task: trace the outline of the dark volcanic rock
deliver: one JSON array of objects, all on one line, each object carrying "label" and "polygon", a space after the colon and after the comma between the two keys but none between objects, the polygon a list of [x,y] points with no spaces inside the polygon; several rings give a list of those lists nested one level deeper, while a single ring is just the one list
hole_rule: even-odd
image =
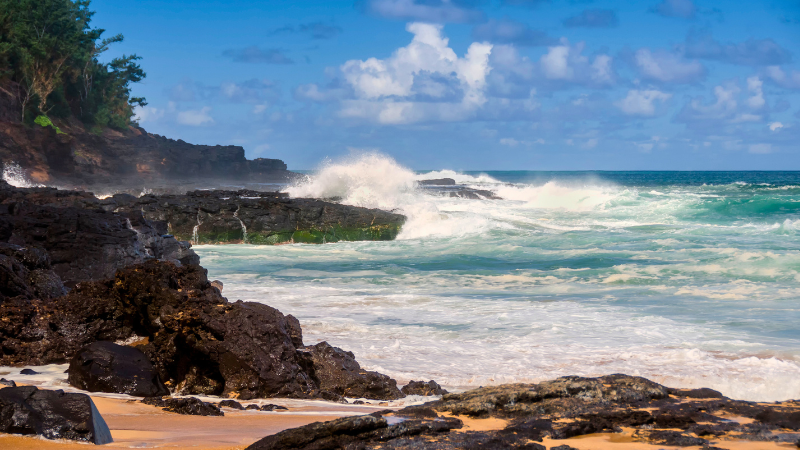
[{"label": "dark volcanic rock", "polygon": [[211,403],[205,402],[193,397],[183,398],[168,398],[164,399],[160,397],[150,397],[142,400],[140,402],[153,406],[160,407],[165,411],[186,415],[213,416],[224,416],[224,413],[215,405]]},{"label": "dark volcanic rock", "polygon": [[[143,218],[141,212],[131,211],[124,215],[102,210],[98,200],[89,194],[45,188],[19,189],[11,187],[3,182],[0,186],[0,241],[28,248],[27,252],[44,251],[42,258],[28,264],[37,268],[28,268],[28,281],[36,296],[46,298],[64,294],[60,279],[70,288],[83,281],[110,279],[118,269],[143,262],[148,259],[159,259],[193,263],[199,262],[199,258],[189,249],[189,245],[180,243],[170,236],[165,237],[153,224]],[[10,256],[11,249],[7,247],[0,255]],[[10,266],[18,277],[26,275]],[[0,277],[3,276],[2,261],[0,261]],[[9,276],[12,285],[19,284]]]},{"label": "dark volcanic rock", "polygon": [[456,183],[454,179],[450,178],[443,178],[439,179],[435,179],[423,180],[418,181],[418,184],[426,186],[428,185],[441,186],[454,186]]},{"label": "dark volcanic rock", "polygon": [[60,390],[40,390],[33,386],[0,388],[0,432],[17,434],[40,435],[49,439],[66,439],[90,442],[97,444],[105,444],[112,441],[110,432],[105,422],[95,407],[90,397],[84,394],[67,394]]},{"label": "dark volcanic rock", "polygon": [[432,380],[427,382],[419,381],[412,381],[402,388],[401,391],[406,395],[434,396],[447,394],[449,392],[442,388],[439,384]]},{"label": "dark volcanic rock", "polygon": [[[572,449],[568,444],[556,445],[552,441],[596,433],[620,433],[636,442],[662,446],[725,448],[725,440],[788,443],[795,443],[800,435],[787,430],[797,430],[797,420],[800,415],[800,403],[792,401],[771,405],[743,402],[711,396],[714,391],[697,393],[699,400],[670,393],[677,391],[642,378],[623,375],[611,375],[597,378],[565,377],[536,384],[521,384],[486,387],[458,394],[447,394],[440,400],[395,411],[384,411],[366,416],[345,418],[284,431],[256,442],[250,449],[437,449],[545,449],[540,443],[545,438],[551,439],[551,449]],[[458,415],[473,418],[500,418],[504,421],[486,422],[476,432],[468,429],[453,433],[448,431],[462,427]],[[755,418],[757,422],[743,424],[730,418],[732,414]],[[439,416],[439,411],[457,416]]]},{"label": "dark volcanic rock", "polygon": [[0,242],[0,302],[7,298],[20,296],[26,298],[48,298],[57,297],[65,294],[66,290],[60,278],[52,269],[48,253],[43,249],[35,247],[25,247],[4,242]]},{"label": "dark volcanic rock", "polygon": [[363,370],[355,359],[353,353],[331,346],[326,341],[312,346],[305,347],[312,355],[315,377],[318,381],[320,389],[345,397],[376,399],[397,399],[406,396],[397,388],[396,381],[385,375]]},{"label": "dark volcanic rock", "polygon": [[93,189],[115,188],[130,186],[140,189],[165,184],[173,186],[193,182],[202,184],[231,182],[238,184],[247,181],[262,183],[284,183],[301,175],[287,171],[282,160],[261,158],[247,161],[243,147],[196,145],[148,133],[144,129],[132,127],[122,132],[108,129],[99,136],[87,130],[76,121],[58,123],[65,134],[58,134],[49,127],[29,126],[0,120],[0,164],[14,162],[18,163],[33,181],[44,184],[89,187]]},{"label": "dark volcanic rock", "polygon": [[237,301],[229,303],[208,280],[205,269],[194,265],[178,267],[172,263],[150,260],[143,264],[118,271],[114,279],[103,282],[83,282],[65,296],[45,301],[12,299],[0,304],[0,365],[46,364],[68,360],[82,348],[96,341],[118,341],[138,336],[148,339],[136,347],[147,355],[159,376],[172,391],[184,395],[235,395],[242,400],[273,397],[323,398],[326,392],[382,399],[402,398],[394,380],[380,374],[361,370],[351,354],[325,345],[302,348],[302,335],[298,320],[264,304]]},{"label": "dark volcanic rock", "polygon": [[29,369],[25,368],[27,369],[22,369],[20,372],[20,374],[25,375],[36,375],[40,373],[31,369]]},{"label": "dark volcanic rock", "polygon": [[376,240],[390,240],[395,238],[405,220],[404,216],[380,210],[363,208],[310,199],[289,199],[285,194],[241,190],[237,191],[193,191],[184,195],[144,196],[133,202],[117,207],[118,212],[141,212],[147,220],[168,224],[167,232],[182,240],[191,240],[197,244],[246,242],[252,244],[275,244],[287,242],[304,243],[325,243],[341,241]]},{"label": "dark volcanic rock", "polygon": [[80,389],[92,392],[106,392],[126,394],[144,397],[163,396],[169,393],[148,358],[140,350],[115,344],[107,341],[97,341],[82,349],[73,357],[70,363],[68,380],[71,385]]},{"label": "dark volcanic rock", "polygon": [[226,407],[239,410],[243,410],[245,409],[240,403],[235,401],[236,400],[224,400],[220,402],[219,401],[218,407],[223,408],[221,407]]},{"label": "dark volcanic rock", "polygon": [[16,387],[16,383],[12,380],[7,380],[4,378],[0,378],[0,385],[2,385],[8,387]]}]

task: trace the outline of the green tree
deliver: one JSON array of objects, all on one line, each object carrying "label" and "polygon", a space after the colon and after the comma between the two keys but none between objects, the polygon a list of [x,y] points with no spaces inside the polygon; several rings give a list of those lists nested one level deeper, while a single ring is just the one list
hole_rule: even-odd
[{"label": "green tree", "polygon": [[144,98],[130,98],[130,83],[141,81],[146,75],[137,62],[140,58],[134,55],[114,59],[109,63],[102,63],[99,59],[111,44],[123,41],[122,34],[101,40],[104,30],[89,28],[93,12],[89,10],[90,0],[0,0],[0,90],[18,101],[23,123],[28,110],[47,115],[59,104],[62,110],[78,116],[87,124],[124,128],[129,125],[133,112],[132,106],[145,104]]}]

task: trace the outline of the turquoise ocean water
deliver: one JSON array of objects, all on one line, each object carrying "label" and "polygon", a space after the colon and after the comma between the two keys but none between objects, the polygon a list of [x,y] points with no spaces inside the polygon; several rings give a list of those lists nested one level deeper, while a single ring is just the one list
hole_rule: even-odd
[{"label": "turquoise ocean water", "polygon": [[[354,352],[363,366],[389,374],[401,381],[432,378],[445,385],[460,387],[546,379],[569,374],[596,375],[620,372],[641,375],[674,386],[715,388],[734,398],[766,401],[800,397],[800,172],[413,172],[378,154],[326,166],[288,191],[294,196],[336,197],[349,204],[395,210],[409,217],[397,241],[275,246],[195,246],[211,278],[224,281],[226,298],[263,302],[301,319],[307,344],[324,340]],[[467,186],[495,191],[504,200],[473,200],[447,197],[415,185],[418,179],[450,177]]]}]

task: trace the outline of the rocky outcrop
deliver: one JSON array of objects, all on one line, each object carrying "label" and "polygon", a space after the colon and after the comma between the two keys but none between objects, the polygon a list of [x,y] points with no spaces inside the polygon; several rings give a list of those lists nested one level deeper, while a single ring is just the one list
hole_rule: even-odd
[{"label": "rocky outcrop", "polygon": [[427,382],[419,381],[413,381],[413,380],[401,389],[402,393],[406,395],[435,396],[443,395],[448,393],[448,391],[442,388],[439,384],[432,380]]},{"label": "rocky outcrop", "polygon": [[[610,375],[596,378],[566,377],[537,384],[516,384],[481,388],[457,394],[447,394],[440,400],[395,411],[385,411],[368,416],[350,417],[284,431],[265,438],[247,448],[252,450],[341,448],[422,449],[500,448],[545,449],[539,442],[548,437],[551,449],[570,449],[569,444],[557,445],[552,441],[596,433],[615,433],[622,438],[641,443],[665,446],[694,446],[706,448],[727,448],[726,441],[768,441],[798,445],[800,441],[800,402],[794,401],[772,404],[764,404],[732,400],[711,389],[687,390],[671,389],[643,378],[624,375]],[[462,430],[462,422],[474,425]]]},{"label": "rocky outcrop", "polygon": [[39,297],[50,297],[59,290],[58,282],[45,267],[49,265],[69,289],[82,281],[107,279],[112,277],[117,270],[152,258],[198,264],[199,258],[189,248],[189,243],[180,243],[172,236],[167,235],[143,218],[141,212],[130,211],[122,215],[104,210],[99,201],[90,194],[46,188],[18,189],[0,181],[0,241],[23,247],[42,249],[26,251],[31,252],[45,250],[50,262],[35,262],[33,270],[34,283],[41,289],[48,288],[50,292],[40,293]]},{"label": "rocky outcrop", "polygon": [[169,412],[186,415],[213,416],[225,416],[219,407],[211,403],[202,401],[194,397],[182,398],[171,398],[151,397],[143,400],[140,402],[150,405],[159,407],[163,410]]},{"label": "rocky outcrop", "polygon": [[[230,302],[208,281],[205,269],[196,265],[178,266],[170,262],[150,260],[142,264],[120,270],[113,279],[101,282],[82,282],[65,296],[44,301],[13,298],[0,305],[0,365],[36,365],[67,361],[86,346],[96,341],[117,341],[139,336],[141,343],[135,346],[147,355],[159,376],[173,392],[184,395],[221,395],[244,399],[272,397],[325,398],[327,391],[380,399],[394,399],[402,396],[394,380],[376,373],[362,371],[350,353],[328,346],[304,347],[299,321],[261,303]],[[333,372],[333,364],[342,364],[346,369],[343,374]]]},{"label": "rocky outcrop", "polygon": [[124,202],[119,202],[115,211],[125,214],[139,212],[148,220],[167,224],[166,231],[180,240],[189,240],[196,244],[225,243],[276,244],[289,242],[300,243],[321,243],[343,241],[378,240],[390,240],[395,238],[405,220],[404,216],[385,211],[338,204],[314,199],[290,199],[284,194],[243,190],[237,191],[193,191],[184,195],[144,196]]},{"label": "rocky outcrop", "polygon": [[57,123],[63,134],[57,134],[53,128],[35,125],[29,128],[18,123],[0,121],[0,165],[13,162],[19,164],[30,179],[35,183],[83,188],[102,191],[119,189],[128,186],[141,190],[146,186],[153,188],[159,186],[180,190],[182,185],[201,185],[211,187],[229,182],[237,184],[249,181],[260,183],[284,183],[300,175],[288,171],[282,160],[261,158],[247,161],[244,150],[241,146],[195,145],[149,133],[142,128],[132,127],[123,132],[107,129],[99,135],[88,131],[75,119]]},{"label": "rocky outcrop", "polygon": [[396,381],[385,375],[376,372],[366,371],[361,368],[352,353],[332,346],[325,341],[312,346],[302,348],[310,354],[313,361],[314,372],[313,377],[322,391],[334,394],[333,398],[338,396],[343,397],[376,399],[385,400],[398,399],[406,396],[397,388]]},{"label": "rocky outcrop", "polygon": [[79,351],[70,361],[68,381],[73,387],[92,392],[100,392],[119,393],[142,397],[167,396],[169,392],[160,379],[151,362],[142,352],[135,348],[118,345],[108,341],[99,341],[88,345]]},{"label": "rocky outcrop", "polygon": [[0,303],[7,298],[19,296],[25,298],[50,298],[64,295],[66,290],[60,277],[53,271],[48,253],[41,248],[31,247],[26,247],[0,242]]},{"label": "rocky outcrop", "polygon": [[0,388],[0,432],[29,435],[39,435],[49,439],[67,439],[94,443],[99,445],[112,442],[110,431],[88,395],[64,392],[60,390],[40,390],[34,386]]}]

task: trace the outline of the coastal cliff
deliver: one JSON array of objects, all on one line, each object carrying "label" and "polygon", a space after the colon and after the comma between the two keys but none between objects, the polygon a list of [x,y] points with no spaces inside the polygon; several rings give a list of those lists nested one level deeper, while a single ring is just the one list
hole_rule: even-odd
[{"label": "coastal cliff", "polygon": [[286,164],[282,160],[262,158],[247,160],[242,146],[196,145],[149,133],[140,127],[132,126],[123,131],[106,128],[98,132],[89,131],[75,119],[57,120],[57,127],[35,125],[27,126],[13,121],[0,121],[0,165],[17,164],[32,183],[86,189],[101,192],[106,190],[116,192],[127,189],[138,189],[138,193],[146,186],[153,190],[183,192],[195,186],[209,187],[227,183],[243,184],[252,183],[285,183],[301,175],[287,170]]}]

